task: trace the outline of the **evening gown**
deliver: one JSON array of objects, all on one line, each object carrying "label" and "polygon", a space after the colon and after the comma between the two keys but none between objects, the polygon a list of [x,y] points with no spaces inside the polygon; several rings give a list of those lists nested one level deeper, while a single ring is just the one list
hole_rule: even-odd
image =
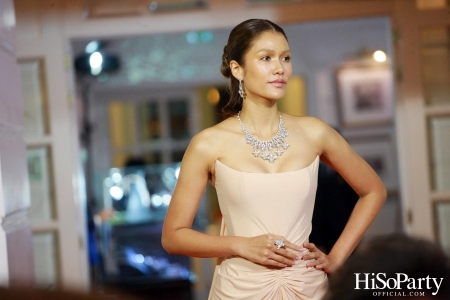
[{"label": "evening gown", "polygon": [[[250,173],[235,170],[216,160],[215,165],[215,186],[222,215],[221,235],[252,237],[268,233],[276,234],[284,237],[291,242],[299,246],[308,241],[311,230],[311,222],[317,185],[319,156],[308,166],[298,170],[280,173]],[[315,299],[321,299],[326,292],[328,281],[325,271],[305,267],[308,261],[298,260],[292,267],[280,268],[267,267],[236,256],[230,256],[218,259],[209,296],[209,300],[245,299],[266,300]],[[306,254],[308,250],[297,254],[301,257]]]}]

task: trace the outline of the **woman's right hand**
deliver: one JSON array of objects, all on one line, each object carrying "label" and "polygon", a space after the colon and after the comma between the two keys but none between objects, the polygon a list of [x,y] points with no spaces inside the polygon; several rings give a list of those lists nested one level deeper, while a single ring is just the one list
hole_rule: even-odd
[{"label": "woman's right hand", "polygon": [[[292,266],[300,257],[287,250],[288,248],[298,252],[300,251],[300,247],[293,244],[285,239],[284,237],[272,234],[266,234],[248,238],[242,238],[242,241],[236,244],[238,246],[236,250],[237,255],[251,261],[265,266],[282,267]],[[275,241],[281,238],[284,242],[284,247],[277,249]]]}]

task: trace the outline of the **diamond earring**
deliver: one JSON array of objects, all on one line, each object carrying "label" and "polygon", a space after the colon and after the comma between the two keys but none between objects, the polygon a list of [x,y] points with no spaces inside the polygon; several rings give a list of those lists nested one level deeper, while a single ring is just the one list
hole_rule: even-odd
[{"label": "diamond earring", "polygon": [[244,99],[244,93],[242,85],[242,81],[239,77],[238,81],[239,79],[239,93],[242,99],[243,97]]}]

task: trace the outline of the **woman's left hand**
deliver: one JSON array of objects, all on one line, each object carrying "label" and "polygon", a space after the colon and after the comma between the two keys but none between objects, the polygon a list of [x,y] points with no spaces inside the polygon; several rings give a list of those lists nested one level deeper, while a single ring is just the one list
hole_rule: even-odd
[{"label": "woman's left hand", "polygon": [[312,243],[303,243],[303,247],[308,249],[310,253],[307,254],[302,257],[302,260],[314,260],[307,263],[307,267],[313,267],[322,270],[327,273],[331,274],[335,272],[339,265],[338,261],[335,257],[326,254],[319,249]]}]

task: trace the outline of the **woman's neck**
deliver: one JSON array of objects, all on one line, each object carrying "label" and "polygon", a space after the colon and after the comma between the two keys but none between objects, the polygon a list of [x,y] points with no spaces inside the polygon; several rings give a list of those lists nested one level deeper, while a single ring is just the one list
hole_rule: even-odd
[{"label": "woman's neck", "polygon": [[267,105],[263,105],[249,101],[244,101],[242,109],[240,113],[240,117],[242,122],[247,129],[257,138],[261,140],[266,140],[270,139],[275,135],[278,130],[280,119],[279,110],[278,112],[276,101],[274,101],[272,105],[268,106]]}]

